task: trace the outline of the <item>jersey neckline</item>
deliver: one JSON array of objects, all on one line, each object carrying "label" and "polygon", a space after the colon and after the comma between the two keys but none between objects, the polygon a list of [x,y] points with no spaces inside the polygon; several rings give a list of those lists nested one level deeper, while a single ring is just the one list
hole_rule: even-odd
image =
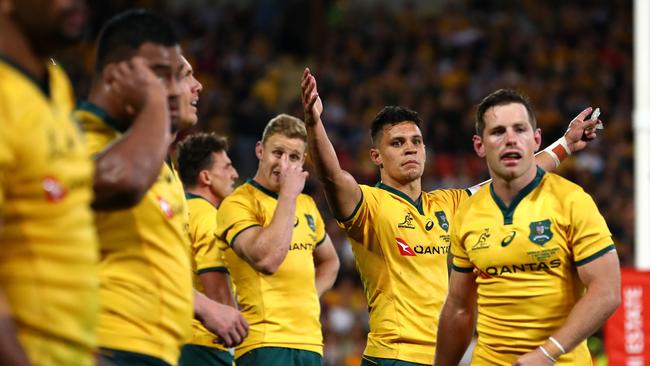
[{"label": "jersey neckline", "polygon": [[400,197],[416,208],[420,214],[420,215],[424,215],[422,204],[422,191],[417,200],[413,201],[409,196],[402,192],[392,187],[387,185],[380,181],[374,186],[381,189],[382,189]]},{"label": "jersey neckline", "polygon": [[493,183],[490,183],[490,193],[494,201],[502,212],[504,219],[504,225],[508,225],[512,224],[513,220],[514,212],[519,203],[533,190],[538,186],[542,179],[545,174],[544,170],[537,165],[537,170],[536,175],[533,180],[516,194],[509,206],[506,205],[496,194],[493,187]]},{"label": "jersey neckline", "polygon": [[[49,67],[46,66],[46,70],[45,77],[41,80],[34,75],[25,68],[20,65],[13,60],[8,57],[3,53],[0,52],[0,62],[3,62],[18,72],[26,78],[36,86],[38,90],[42,92],[46,97],[46,99],[50,99],[51,95],[51,90],[50,86],[51,80]],[[53,59],[51,62],[54,63]]]},{"label": "jersey neckline", "polygon": [[245,182],[250,184],[257,189],[275,199],[277,199],[279,194],[263,186],[252,178],[248,178]]},{"label": "jersey neckline", "polygon": [[77,107],[77,111],[78,110],[84,111],[95,115],[111,128],[121,133],[125,133],[128,128],[121,127],[117,120],[111,117],[105,110],[100,107],[89,101],[80,101]]}]

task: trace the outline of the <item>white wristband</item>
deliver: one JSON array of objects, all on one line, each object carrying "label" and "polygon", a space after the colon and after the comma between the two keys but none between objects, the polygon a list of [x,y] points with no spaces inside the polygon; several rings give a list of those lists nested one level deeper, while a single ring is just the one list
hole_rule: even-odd
[{"label": "white wristband", "polygon": [[571,152],[569,148],[565,137],[564,136],[543,150],[548,154],[549,154],[554,161],[556,169],[559,166],[562,160],[571,155]]},{"label": "white wristband", "polygon": [[554,357],[552,357],[548,351],[542,346],[539,347],[539,348],[542,352],[548,359],[554,363],[558,362],[557,361]]},{"label": "white wristband", "polygon": [[554,337],[550,336],[549,339],[561,352],[561,354],[565,354],[566,352],[566,350],[564,348]]}]

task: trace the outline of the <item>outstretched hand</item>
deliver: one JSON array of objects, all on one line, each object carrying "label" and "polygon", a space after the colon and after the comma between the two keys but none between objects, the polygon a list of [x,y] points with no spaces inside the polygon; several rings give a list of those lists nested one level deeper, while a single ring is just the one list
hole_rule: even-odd
[{"label": "outstretched hand", "polygon": [[596,126],[599,122],[602,123],[598,118],[594,119],[589,119],[587,118],[591,113],[593,109],[589,107],[578,114],[570,123],[567,131],[564,136],[567,142],[568,146],[572,153],[582,150],[587,146],[589,142],[593,140],[597,137]]},{"label": "outstretched hand", "polygon": [[305,68],[301,84],[301,93],[303,106],[305,117],[305,124],[308,126],[312,126],[319,120],[323,110],[322,102],[318,93],[317,84],[315,77],[311,73],[309,68]]}]

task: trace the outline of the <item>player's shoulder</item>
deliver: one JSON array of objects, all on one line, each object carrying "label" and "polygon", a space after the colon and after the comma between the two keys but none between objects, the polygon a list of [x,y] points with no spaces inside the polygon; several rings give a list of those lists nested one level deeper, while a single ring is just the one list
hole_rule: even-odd
[{"label": "player's shoulder", "polygon": [[547,194],[551,194],[558,198],[559,200],[566,201],[573,199],[581,199],[590,197],[589,194],[584,191],[583,187],[565,178],[554,173],[546,172],[542,180],[541,184],[543,188],[543,192]]},{"label": "player's shoulder", "polygon": [[216,211],[216,207],[210,202],[202,196],[194,194],[187,192],[186,194],[186,198],[190,212],[194,213],[195,212],[212,212]]}]

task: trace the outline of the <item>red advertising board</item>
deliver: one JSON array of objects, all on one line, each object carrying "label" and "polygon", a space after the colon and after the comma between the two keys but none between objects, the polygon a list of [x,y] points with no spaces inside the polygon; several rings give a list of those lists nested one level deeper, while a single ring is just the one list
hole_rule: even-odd
[{"label": "red advertising board", "polygon": [[616,366],[641,366],[650,365],[650,272],[637,271],[632,269],[622,269],[622,281],[621,306],[605,324],[605,347],[609,365]]}]

